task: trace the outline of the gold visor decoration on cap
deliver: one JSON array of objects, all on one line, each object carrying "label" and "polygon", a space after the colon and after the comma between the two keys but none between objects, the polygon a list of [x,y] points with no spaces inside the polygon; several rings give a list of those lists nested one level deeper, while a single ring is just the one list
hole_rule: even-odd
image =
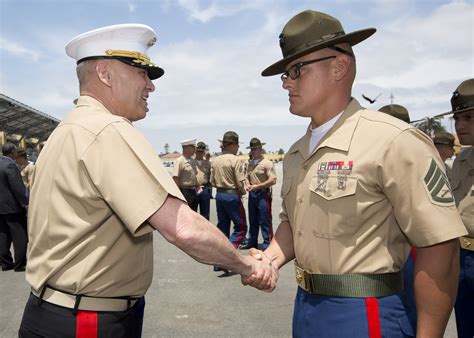
[{"label": "gold visor decoration on cap", "polygon": [[142,53],[123,50],[117,50],[107,49],[104,53],[108,56],[122,57],[133,58],[132,62],[139,64],[150,67],[159,67],[159,66],[151,62],[150,58],[146,55]]}]

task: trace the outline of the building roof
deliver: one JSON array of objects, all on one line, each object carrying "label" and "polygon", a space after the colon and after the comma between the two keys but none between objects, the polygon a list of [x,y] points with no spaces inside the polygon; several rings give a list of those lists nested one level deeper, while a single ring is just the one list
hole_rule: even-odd
[{"label": "building roof", "polygon": [[45,141],[60,122],[61,121],[36,109],[28,106],[5,95],[0,93],[0,130],[12,134],[20,134],[27,138],[36,138],[40,141]]},{"label": "building roof", "polygon": [[171,153],[160,155],[161,160],[162,159],[175,159],[181,156],[181,153],[175,152],[173,153]]}]

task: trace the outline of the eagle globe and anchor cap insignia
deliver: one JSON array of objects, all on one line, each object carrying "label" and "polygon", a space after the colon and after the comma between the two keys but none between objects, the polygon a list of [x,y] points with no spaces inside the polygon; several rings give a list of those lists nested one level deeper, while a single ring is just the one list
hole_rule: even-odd
[{"label": "eagle globe and anchor cap insignia", "polygon": [[447,176],[434,159],[432,159],[430,164],[424,177],[424,185],[427,192],[433,204],[448,205],[454,205],[454,199]]}]

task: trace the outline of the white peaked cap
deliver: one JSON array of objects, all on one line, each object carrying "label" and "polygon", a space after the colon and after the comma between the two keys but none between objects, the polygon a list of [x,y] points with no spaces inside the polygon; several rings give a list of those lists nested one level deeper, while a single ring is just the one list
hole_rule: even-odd
[{"label": "white peaked cap", "polygon": [[198,139],[186,139],[188,140],[184,140],[180,142],[182,146],[185,146],[190,145],[195,146],[196,144],[196,140]]},{"label": "white peaked cap", "polygon": [[75,37],[67,44],[65,48],[67,55],[75,59],[78,63],[87,58],[117,58],[125,62],[130,65],[147,69],[149,73],[150,79],[155,79],[163,75],[164,71],[159,67],[152,63],[147,53],[148,49],[156,43],[156,35],[153,29],[147,25],[139,24],[119,24],[100,28],[83,33]]}]

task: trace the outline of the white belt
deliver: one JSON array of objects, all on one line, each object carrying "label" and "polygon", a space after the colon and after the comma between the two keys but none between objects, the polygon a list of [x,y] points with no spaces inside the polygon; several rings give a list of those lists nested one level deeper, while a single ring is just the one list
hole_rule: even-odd
[{"label": "white belt", "polygon": [[[125,311],[136,303],[137,299],[107,298],[102,298],[74,295],[55,290],[45,286],[44,292],[41,296],[41,292],[37,292],[32,289],[32,293],[37,297],[49,303],[73,309],[89,311]],[[79,304],[75,305],[80,296]]]}]

